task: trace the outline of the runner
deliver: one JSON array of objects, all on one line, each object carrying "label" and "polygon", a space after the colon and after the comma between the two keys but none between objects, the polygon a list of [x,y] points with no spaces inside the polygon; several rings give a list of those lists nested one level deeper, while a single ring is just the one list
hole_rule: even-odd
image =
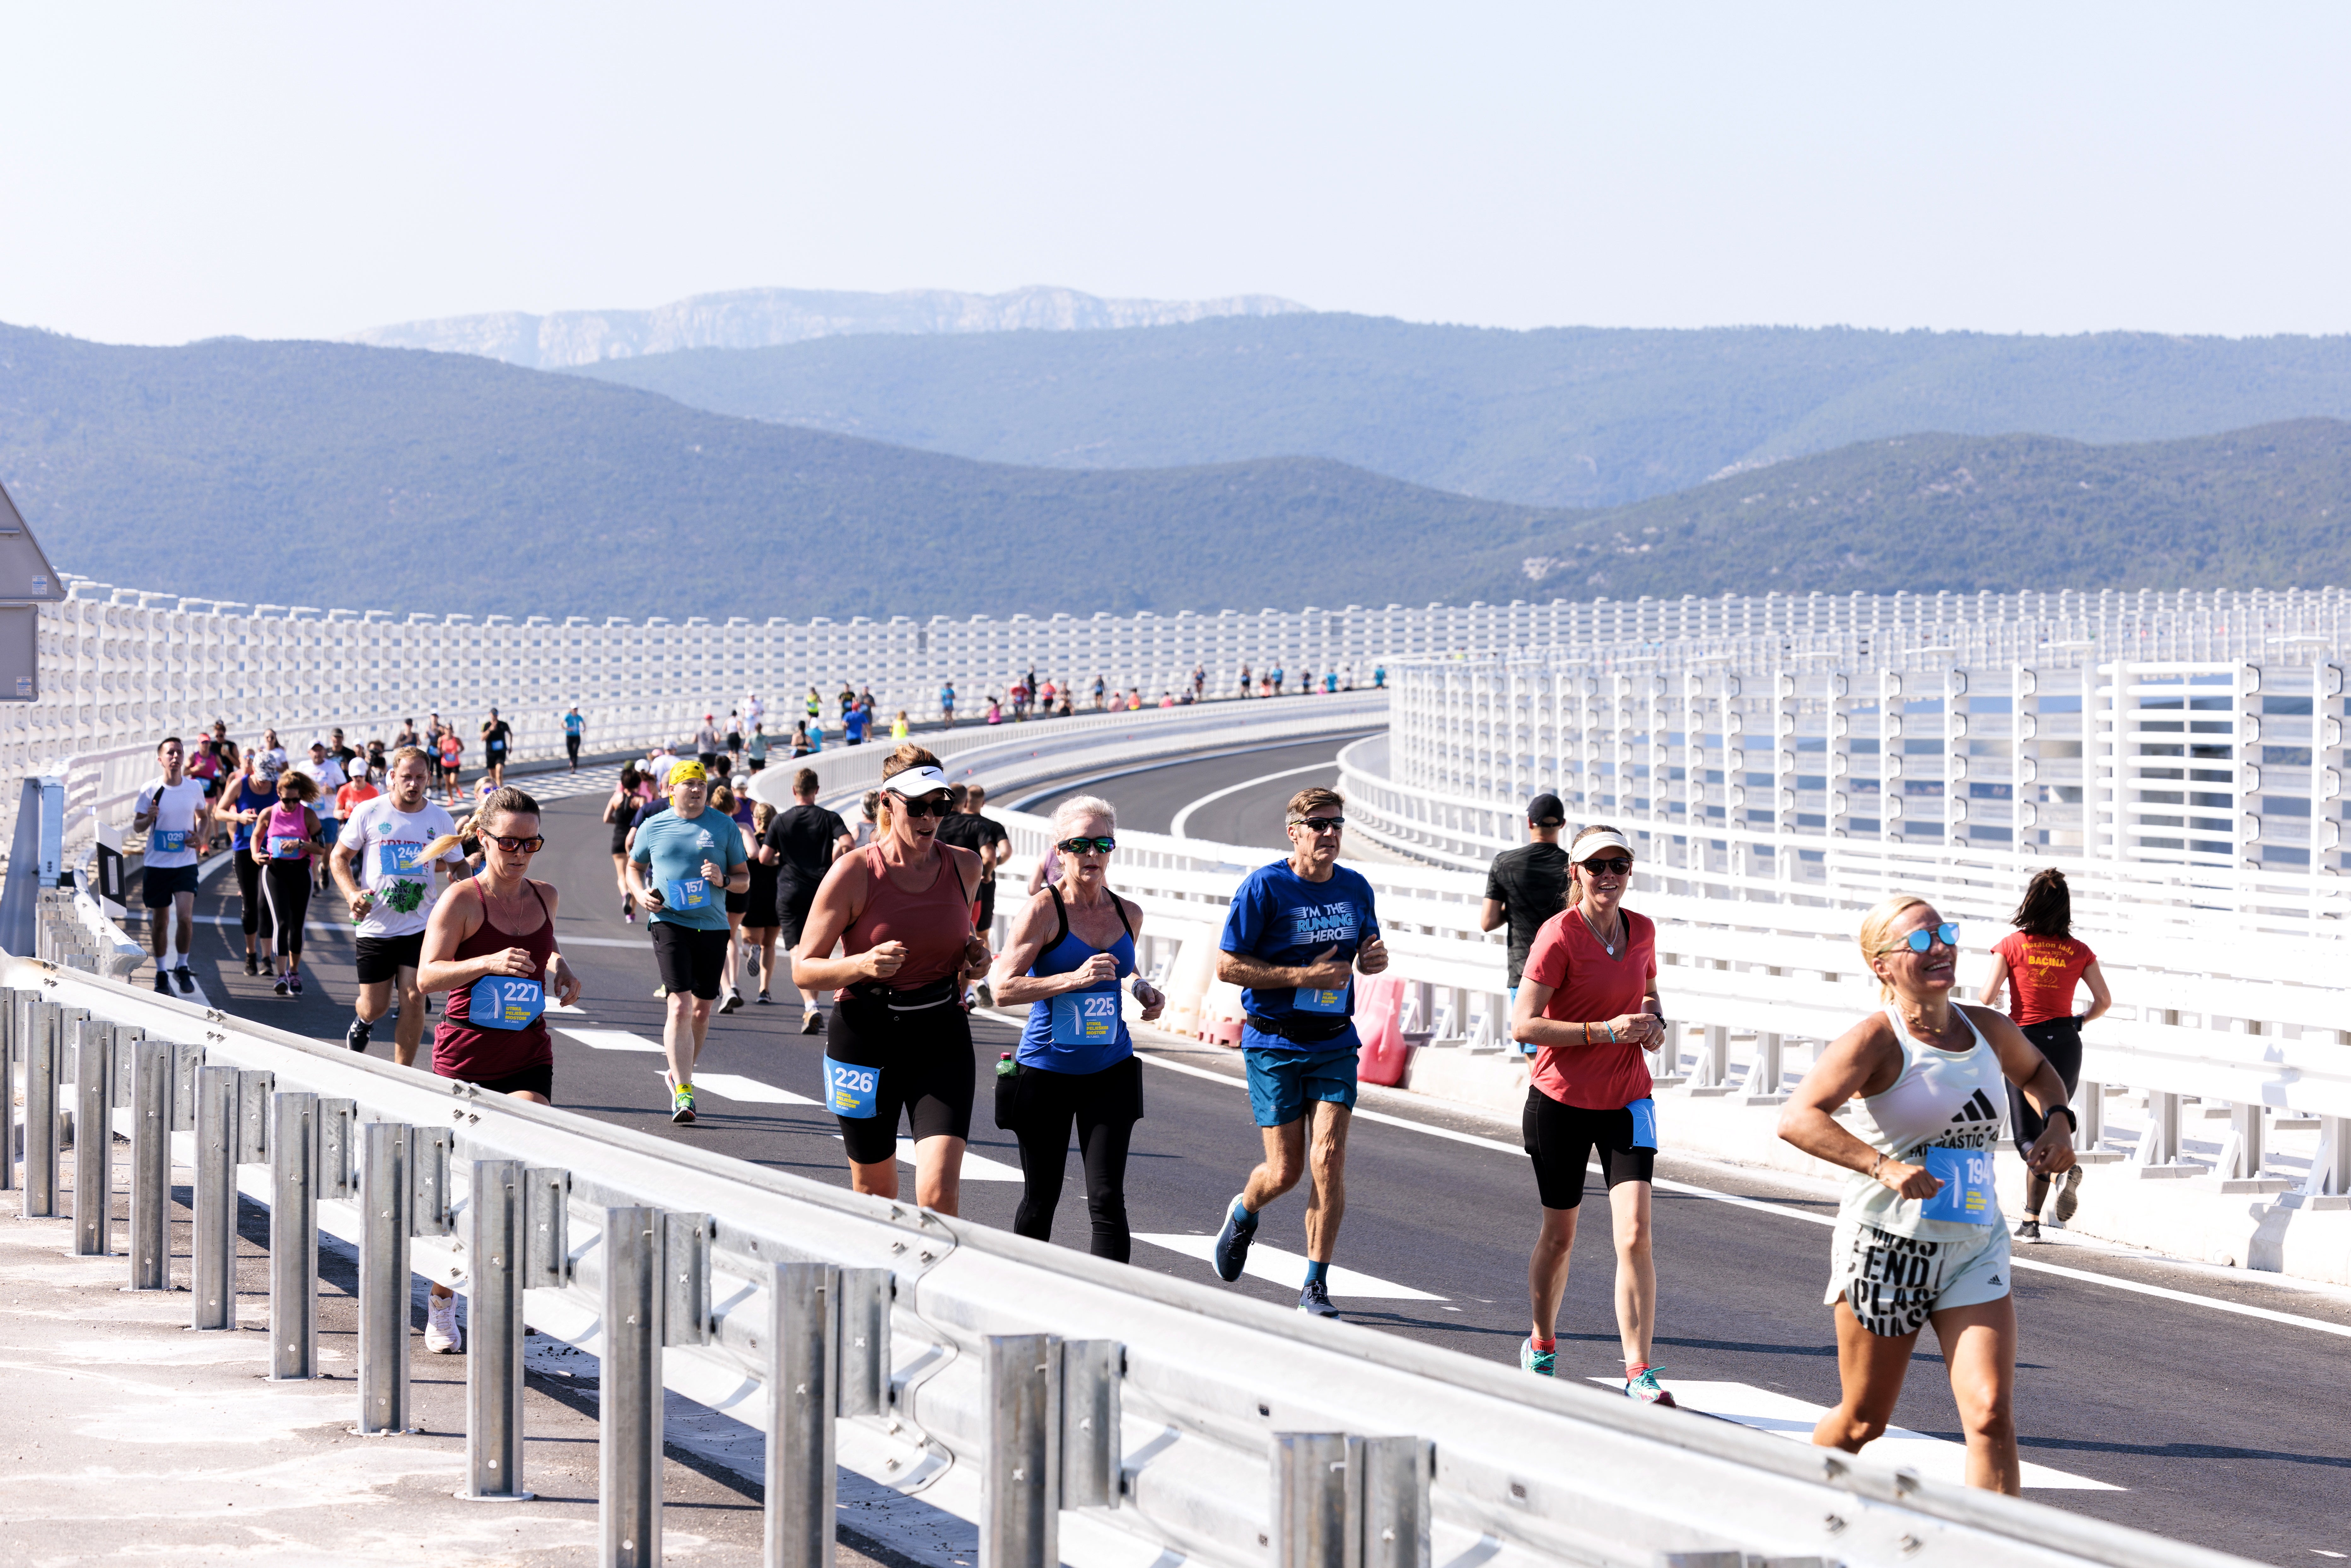
[{"label": "runner", "polygon": [[1238,679],[1238,696],[1242,699],[1249,699],[1251,695],[1251,667],[1246,661],[1239,665]]},{"label": "runner", "polygon": [[[887,829],[876,845],[840,858],[826,874],[793,956],[793,982],[805,993],[835,988],[836,1007],[829,1022],[824,1071],[826,1098],[839,1120],[855,1191],[894,1198],[899,1191],[896,1147],[902,1108],[913,1138],[916,1203],[948,1216],[959,1211],[960,1165],[971,1122],[974,1075],[969,1018],[961,1003],[966,976],[990,962],[987,944],[970,927],[970,908],[979,868],[971,852],[935,841],[935,824],[949,809],[946,779],[932,752],[910,744],[899,747],[883,765],[883,791],[890,797]],[[845,956],[829,957],[836,941]]]},{"label": "runner", "polygon": [[567,756],[569,770],[576,774],[584,737],[584,717],[575,703],[563,716],[563,726]]},{"label": "runner", "polygon": [[1105,707],[1105,698],[1108,688],[1104,676],[1098,673],[1093,683],[1092,692],[1094,706],[1098,711]]},{"label": "runner", "polygon": [[754,806],[749,857],[750,877],[741,925],[743,939],[751,950],[751,961],[759,972],[756,1001],[760,1005],[771,1005],[779,918],[778,893],[778,869],[765,845],[765,837],[778,813],[773,806],[762,800]]},{"label": "runner", "polygon": [[702,726],[695,734],[697,758],[706,773],[715,768],[723,738],[717,727],[715,715],[705,714]]},{"label": "runner", "polygon": [[939,695],[939,704],[945,726],[952,729],[956,720],[956,695],[952,680],[943,683]]},{"label": "runner", "polygon": [[1116,846],[1114,808],[1096,797],[1080,796],[1064,800],[1054,812],[1052,836],[1061,854],[1062,879],[1023,905],[989,977],[998,1006],[1030,1005],[1011,1074],[998,1068],[996,1124],[1019,1138],[1025,1186],[1012,1227],[1020,1235],[1050,1241],[1074,1123],[1085,1176],[1092,1255],[1125,1263],[1132,1254],[1123,1185],[1133,1124],[1143,1116],[1143,1079],[1120,1001],[1121,982],[1129,977],[1144,1021],[1157,1018],[1165,998],[1136,973],[1135,948],[1144,912],[1107,886],[1108,862]]},{"label": "runner", "polygon": [[380,738],[372,738],[368,744],[366,758],[366,780],[380,790],[385,779],[387,766],[385,743]]},{"label": "runner", "polygon": [[743,720],[749,730],[756,732],[763,724],[765,710],[764,704],[758,693],[751,692],[742,710]]},{"label": "runner", "polygon": [[[724,896],[724,911],[726,916],[727,938],[722,978],[722,992],[716,1010],[721,1016],[737,1010],[745,1004],[737,977],[742,951],[744,921],[747,912],[749,883],[747,877],[744,890],[738,892],[730,888]],[[730,785],[719,781],[709,791],[709,815],[724,817],[735,826],[747,873],[749,860],[748,820],[752,813],[749,800],[738,797]]]},{"label": "runner", "polygon": [[328,852],[319,818],[309,803],[317,798],[317,784],[308,775],[288,768],[277,775],[277,804],[261,812],[245,852],[260,866],[262,889],[275,934],[275,952],[279,957],[275,994],[299,996],[302,992],[299,965],[307,912],[314,883],[313,862],[323,861]]},{"label": "runner", "polygon": [[883,794],[879,789],[865,791],[861,801],[861,818],[855,829],[854,847],[862,849],[876,841],[880,832],[880,813],[883,810]]},{"label": "runner", "polygon": [[337,793],[337,816],[347,829],[354,814],[367,801],[380,797],[382,792],[372,780],[370,773],[363,772],[349,779]]},{"label": "runner", "polygon": [[[424,993],[447,992],[444,1020],[436,1030],[431,1062],[434,1074],[539,1104],[551,1103],[553,1055],[543,1014],[549,991],[562,1007],[577,1003],[581,983],[556,946],[558,889],[528,875],[533,855],[542,845],[539,810],[532,796],[509,786],[490,794],[472,819],[485,853],[482,872],[460,883],[433,911],[423,936],[418,982]],[[424,1348],[436,1354],[454,1354],[463,1346],[451,1291],[434,1282],[428,1308]],[[421,864],[439,862],[458,851],[456,835],[447,832],[423,844],[413,858]]]},{"label": "runner", "polygon": [[1374,976],[1388,967],[1371,886],[1359,873],[1337,864],[1345,821],[1343,797],[1330,789],[1313,786],[1292,796],[1286,811],[1290,855],[1249,873],[1232,897],[1217,961],[1217,978],[1243,988],[1243,1052],[1255,1122],[1260,1130],[1265,1156],[1223,1214],[1212,1257],[1217,1274],[1228,1283],[1239,1279],[1264,1207],[1296,1186],[1308,1168],[1310,1104],[1313,1186],[1305,1215],[1308,1268],[1297,1307],[1311,1315],[1336,1318],[1326,1279],[1344,1209],[1343,1166],[1347,1134],[1356,1096],[1359,1040],[1352,1022],[1354,998],[1350,971]]},{"label": "runner", "polygon": [[273,779],[288,766],[288,757],[274,728],[265,728],[261,747],[265,772]]},{"label": "runner", "polygon": [[624,764],[614,791],[602,813],[602,821],[611,828],[611,851],[624,921],[633,924],[637,906],[630,888],[627,868],[631,835],[639,811],[649,797],[649,784],[633,764]]},{"label": "runner", "polygon": [[743,723],[739,711],[730,709],[724,742],[725,751],[733,767],[739,767],[744,746]]},{"label": "runner", "polygon": [[435,862],[421,858],[425,844],[456,833],[449,814],[429,800],[431,764],[422,749],[411,746],[394,750],[388,762],[387,793],[362,803],[349,818],[343,836],[329,858],[331,873],[355,922],[357,990],[345,1040],[350,1051],[367,1051],[373,1024],[398,1000],[392,1059],[397,1065],[413,1066],[423,1035],[427,1009],[419,979],[424,935],[436,901],[435,871],[455,882],[465,875],[465,861],[454,846]]},{"label": "runner", "polygon": [[[1568,852],[1558,845],[1558,837],[1564,820],[1564,807],[1557,794],[1544,792],[1531,800],[1527,811],[1529,843],[1499,853],[1491,863],[1479,918],[1480,930],[1490,932],[1507,924],[1507,988],[1513,1008],[1528,953],[1539,930],[1563,907],[1571,874]],[[1534,1055],[1534,1047],[1520,1044],[1521,1054]]]},{"label": "runner", "polygon": [[1669,1407],[1677,1402],[1656,1381],[1662,1368],[1650,1360],[1657,1302],[1652,1233],[1656,1111],[1644,1052],[1662,1039],[1654,924],[1621,905],[1635,864],[1631,842],[1614,827],[1592,825],[1579,832],[1569,853],[1572,904],[1543,921],[1531,946],[1512,1003],[1511,1037],[1537,1051],[1522,1114],[1522,1144],[1533,1164],[1542,1219],[1528,1268],[1533,1327],[1520,1349],[1520,1367],[1539,1375],[1555,1376],[1557,1320],[1568,1279],[1589,1162],[1596,1151],[1609,1198],[1616,1258],[1614,1300],[1627,1397]]},{"label": "runner", "polygon": [[810,743],[810,727],[807,721],[799,721],[795,726],[792,746],[792,755],[795,759],[809,755],[813,748]]},{"label": "runner", "polygon": [[754,775],[763,771],[768,762],[769,751],[769,739],[762,722],[754,720],[752,731],[747,740],[746,754],[749,772]]},{"label": "runner", "polygon": [[985,936],[993,932],[997,869],[1010,853],[1008,834],[1001,825],[982,814],[986,800],[986,788],[976,783],[968,786],[957,785],[950,788],[956,811],[938,822],[935,831],[939,841],[972,851],[979,857],[980,877],[974,912],[974,928]]},{"label": "runner", "polygon": [[[1832,1245],[1829,1291],[1838,1344],[1843,1398],[1814,1427],[1813,1443],[1855,1453],[1885,1432],[1923,1326],[1934,1324],[1965,1435],[1967,1485],[2017,1494],[2021,1479],[2011,1404],[2017,1335],[2009,1242],[1993,1179],[2002,1080],[2015,1083],[2049,1121],[2026,1156],[2028,1170],[2049,1176],[2072,1167],[2074,1116],[2059,1073],[2010,1020],[1990,1009],[1953,1003],[1959,930],[1917,896],[1895,894],[1862,920],[1858,943],[1886,1005],[1827,1045],[1779,1117],[1779,1135],[1797,1148],[1849,1171]],[[1842,1124],[1834,1113],[1855,1098],[1860,1103]]]},{"label": "runner", "polygon": [[[793,779],[794,806],[774,815],[759,835],[758,854],[761,863],[773,869],[775,922],[789,953],[798,950],[820,888],[833,862],[856,846],[847,827],[837,814],[815,804],[820,780],[814,771],[802,768]],[[825,1029],[820,995],[802,987],[803,1034],[817,1034]]]},{"label": "runner", "polygon": [[628,869],[632,894],[651,912],[649,924],[666,1006],[664,1037],[673,1122],[684,1124],[695,1120],[692,1072],[705,1038],[712,1004],[718,996],[730,936],[720,893],[747,891],[749,878],[739,833],[731,819],[705,813],[708,802],[707,773],[700,762],[681,760],[670,769],[668,810],[647,816],[634,833]]},{"label": "runner", "polygon": [[441,773],[445,802],[454,806],[459,800],[459,781],[462,767],[462,745],[453,727],[439,730],[436,743],[441,763]]},{"label": "runner", "polygon": [[805,702],[805,723],[810,728],[817,727],[820,722],[821,711],[821,700],[818,687],[812,685],[809,689]]},{"label": "runner", "polygon": [[[204,783],[186,776],[184,747],[180,737],[167,737],[156,747],[162,777],[139,791],[134,807],[133,831],[148,834],[141,898],[149,914],[151,948],[155,961],[154,991],[169,996],[175,979],[183,994],[195,989],[188,960],[192,946],[199,851],[210,834],[213,808]],[[166,977],[166,953],[175,940],[179,961]]]},{"label": "runner", "polygon": [[[224,791],[223,815],[233,826],[231,851],[242,901],[241,922],[245,943],[245,972],[250,976],[263,973],[263,959],[256,944],[271,941],[274,936],[262,887],[261,866],[247,852],[259,814],[274,807],[277,798],[274,776],[262,773],[263,759],[258,750],[246,754],[235,779]],[[273,960],[267,972],[276,973]]]},{"label": "runner", "polygon": [[[293,763],[293,769],[310,778],[317,790],[314,810],[318,816],[322,840],[330,855],[340,830],[340,791],[348,781],[348,776],[340,761],[323,740],[310,743],[308,758]],[[323,891],[327,875],[327,859],[321,856],[315,866],[314,892]]]},{"label": "runner", "polygon": [[897,711],[891,727],[891,737],[893,741],[903,741],[909,737],[911,730],[911,724],[907,711],[903,708]]},{"label": "runner", "polygon": [[423,748],[429,737],[419,734],[413,718],[403,718],[402,730],[394,737],[392,748],[413,747]]},{"label": "runner", "polygon": [[[2070,1101],[2079,1083],[2082,1052],[2081,1029],[2110,1010],[2113,998],[2092,949],[2071,935],[2069,886],[2061,870],[2047,867],[2033,875],[2011,922],[2016,929],[1993,946],[1991,975],[1982,993],[1982,1007],[1998,1009],[2003,988],[2014,981],[2009,1017],[2058,1071]],[[2021,1155],[2039,1139],[2045,1121],[2012,1083],[2009,1088],[2010,1126]],[[2040,1214],[2052,1185],[2047,1174],[2028,1172],[2025,1192],[2025,1216],[2014,1232],[2018,1239],[2040,1242]],[[2078,1162],[2068,1172],[2057,1199],[2053,1223],[2064,1226],[2075,1214],[2084,1168]],[[2072,1012],[2077,984],[2088,986],[2093,1002],[2085,1013]]]},{"label": "runner", "polygon": [[510,753],[512,738],[512,727],[501,718],[497,708],[494,706],[489,709],[489,717],[479,727],[485,752],[487,780],[493,789],[504,787],[503,772]]}]

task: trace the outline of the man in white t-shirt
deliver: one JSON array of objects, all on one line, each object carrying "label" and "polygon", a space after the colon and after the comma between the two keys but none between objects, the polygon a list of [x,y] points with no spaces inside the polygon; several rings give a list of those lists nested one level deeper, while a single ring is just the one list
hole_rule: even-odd
[{"label": "man in white t-shirt", "polygon": [[[148,834],[142,875],[142,903],[149,912],[152,947],[155,962],[154,990],[168,997],[173,978],[183,994],[195,988],[189,963],[199,854],[209,831],[211,808],[202,782],[184,775],[184,749],[179,737],[168,737],[156,748],[162,776],[137,794],[132,831]],[[175,936],[179,961],[167,978],[165,965],[167,949]]]},{"label": "man in white t-shirt", "polygon": [[433,769],[423,750],[402,747],[387,761],[387,793],[361,804],[345,823],[330,861],[333,874],[357,921],[356,966],[360,986],[345,1041],[354,1051],[367,1051],[373,1023],[391,1007],[396,987],[400,1006],[392,1057],[397,1065],[413,1066],[423,1037],[426,1010],[416,981],[423,934],[438,892],[435,871],[454,881],[465,874],[465,859],[454,846],[435,862],[422,862],[418,854],[431,840],[456,831],[449,814],[426,798]]},{"label": "man in white t-shirt", "polygon": [[746,733],[757,730],[763,723],[765,711],[764,705],[758,694],[755,692],[748,695],[747,699],[742,711]]},{"label": "man in white t-shirt", "polygon": [[[320,822],[323,841],[330,851],[337,844],[341,820],[336,795],[349,779],[346,770],[323,740],[312,740],[307,756],[289,764],[293,771],[308,775],[319,788],[319,796],[312,807]],[[319,886],[323,890],[325,869],[322,864],[319,871]]]}]

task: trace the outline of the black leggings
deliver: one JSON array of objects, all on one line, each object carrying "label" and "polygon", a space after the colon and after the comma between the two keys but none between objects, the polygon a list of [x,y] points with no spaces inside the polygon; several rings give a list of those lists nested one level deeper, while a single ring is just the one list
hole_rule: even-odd
[{"label": "black leggings", "polygon": [[[2058,1071],[2070,1099],[2079,1083],[2083,1051],[2080,1018],[2068,1015],[2022,1027],[2022,1031]],[[2011,1127],[2020,1155],[2029,1150],[2045,1127],[2045,1118],[2033,1108],[2012,1082],[2008,1086]],[[2028,1173],[2024,1203],[2028,1216],[2037,1218],[2050,1189],[2051,1177],[2038,1173]]]},{"label": "black leggings", "polygon": [[264,891],[276,936],[275,950],[298,959],[301,952],[303,926],[312,889],[308,857],[288,861],[272,861],[260,868],[264,873]]},{"label": "black leggings", "polygon": [[1091,1254],[1123,1263],[1130,1261],[1131,1239],[1124,1201],[1123,1181],[1133,1124],[1142,1116],[1140,1061],[1132,1057],[1091,1074],[1069,1074],[1025,1068],[1011,1082],[999,1122],[1019,1137],[1024,1184],[1012,1228],[1018,1235],[1048,1241],[1063,1183],[1073,1122],[1079,1138],[1092,1230]]},{"label": "black leggings", "polygon": [[242,930],[249,937],[257,936],[266,941],[272,936],[273,928],[262,887],[262,866],[253,859],[247,849],[240,847],[234,851],[234,862],[242,899]]}]

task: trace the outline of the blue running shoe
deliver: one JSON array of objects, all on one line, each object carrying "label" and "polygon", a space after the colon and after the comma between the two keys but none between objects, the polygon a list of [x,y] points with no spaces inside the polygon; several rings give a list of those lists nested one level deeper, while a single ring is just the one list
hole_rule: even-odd
[{"label": "blue running shoe", "polygon": [[1531,1337],[1522,1341],[1518,1363],[1522,1371],[1547,1377],[1555,1377],[1555,1351],[1537,1351]]},{"label": "blue running shoe", "polygon": [[1259,1217],[1245,1210],[1240,1194],[1230,1202],[1212,1253],[1213,1266],[1219,1279],[1228,1283],[1237,1281],[1243,1272],[1249,1247],[1258,1226]]},{"label": "blue running shoe", "polygon": [[1303,1287],[1297,1306],[1299,1312],[1318,1317],[1337,1320],[1340,1316],[1339,1312],[1331,1301],[1325,1282],[1320,1280],[1309,1281]]},{"label": "blue running shoe", "polygon": [[1650,1363],[1628,1368],[1625,1391],[1628,1397],[1639,1402],[1667,1407],[1678,1407],[1671,1393],[1659,1385],[1656,1375],[1662,1368]]}]

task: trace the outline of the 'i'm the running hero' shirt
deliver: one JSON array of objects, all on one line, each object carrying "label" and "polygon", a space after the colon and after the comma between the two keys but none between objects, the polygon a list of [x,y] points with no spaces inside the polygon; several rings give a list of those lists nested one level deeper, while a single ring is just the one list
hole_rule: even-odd
[{"label": "'i'm the running hero' shirt", "polygon": [[[632,859],[647,868],[646,881],[664,896],[664,904],[653,912],[653,920],[702,929],[726,930],[724,880],[747,862],[741,832],[731,817],[706,808],[690,820],[672,810],[646,820],[637,830]],[[705,860],[725,868],[718,881],[706,880],[701,868]]]},{"label": "'i'm the running hero' shirt", "polygon": [[[368,912],[356,927],[358,936],[376,938],[407,936],[423,931],[438,893],[433,864],[418,860],[419,852],[430,840],[455,830],[447,811],[429,802],[412,814],[395,810],[391,797],[382,794],[360,804],[343,828],[338,847],[350,847],[357,858],[360,885],[374,895]],[[462,867],[464,857],[454,846],[443,858],[445,863]]]},{"label": "'i'm the running hero' shirt", "polygon": [[179,785],[166,785],[160,778],[138,794],[135,815],[155,813],[143,862],[150,868],[167,869],[197,864],[198,850],[194,831],[196,814],[207,800],[202,781],[184,778]]},{"label": "'i'm the running hero' shirt", "polygon": [[[1364,876],[1344,867],[1335,867],[1329,880],[1315,883],[1298,875],[1285,859],[1261,867],[1249,874],[1233,895],[1220,943],[1220,949],[1284,967],[1301,967],[1335,946],[1337,957],[1351,964],[1363,940],[1378,933],[1373,889]],[[1355,990],[1352,979],[1334,992],[1311,993],[1293,988],[1243,988],[1244,1009],[1251,1017],[1294,1027],[1297,1032],[1322,1038],[1294,1040],[1246,1026],[1243,1045],[1252,1049],[1317,1051],[1360,1045],[1351,1021]]]}]

